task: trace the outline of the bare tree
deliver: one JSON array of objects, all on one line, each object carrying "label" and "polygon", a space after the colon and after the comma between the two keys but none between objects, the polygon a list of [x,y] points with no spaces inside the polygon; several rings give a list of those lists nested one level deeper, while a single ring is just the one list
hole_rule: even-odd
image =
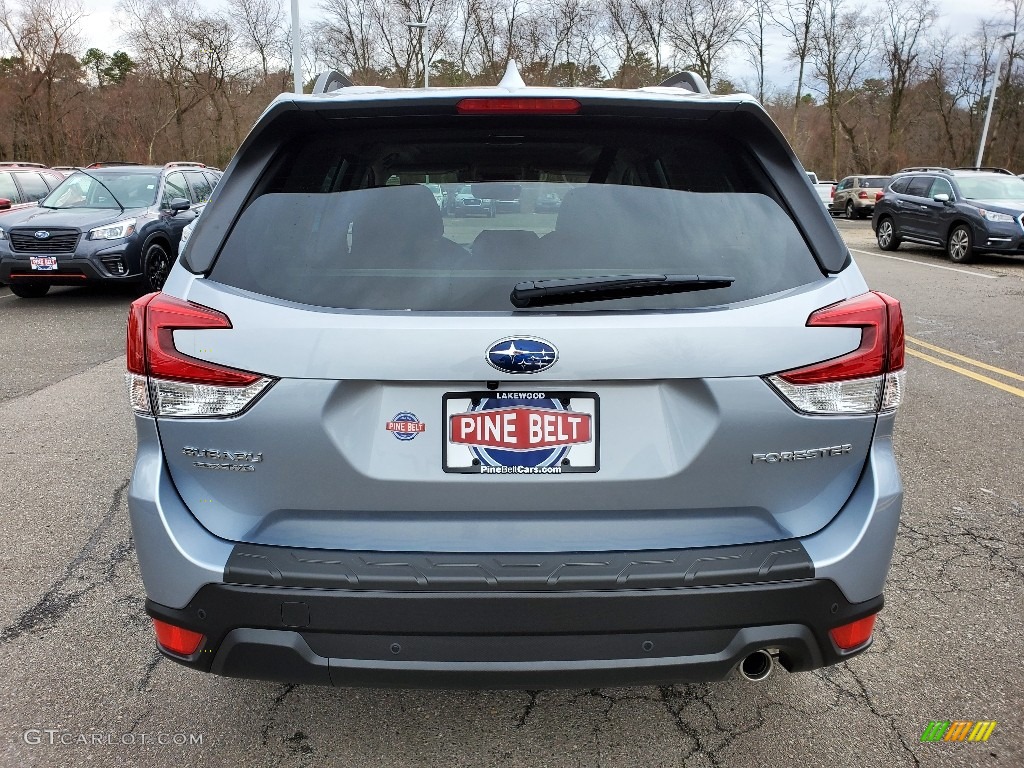
[{"label": "bare tree", "polygon": [[281,0],[228,0],[231,22],[240,40],[246,48],[258,58],[262,75],[265,81],[269,74],[270,62],[282,59],[283,48],[288,22]]},{"label": "bare tree", "polygon": [[749,0],[749,11],[743,35],[748,60],[754,68],[756,85],[756,95],[762,104],[765,100],[765,77],[766,33],[774,26],[773,17],[773,8],[776,0]]},{"label": "bare tree", "polygon": [[23,134],[22,139],[29,144],[31,134],[38,135],[42,154],[51,157],[65,151],[64,119],[73,109],[73,102],[86,91],[80,81],[81,67],[77,56],[81,42],[78,29],[84,16],[80,0],[25,0],[19,7],[11,8],[5,0],[0,0],[0,32],[4,48],[14,53],[10,60],[17,75],[18,84],[14,92],[18,104],[14,143],[18,141],[18,134]]},{"label": "bare tree", "polygon": [[890,102],[887,146],[889,151],[890,161],[894,162],[900,148],[900,138],[903,134],[903,112],[908,88],[919,79],[920,67],[919,57],[928,31],[938,16],[932,0],[884,0],[885,13],[882,19],[882,53],[887,71],[890,91]]},{"label": "bare tree", "polygon": [[775,21],[786,37],[789,48],[789,57],[798,63],[798,74],[793,106],[791,141],[796,141],[799,124],[799,110],[802,100],[806,62],[810,54],[812,29],[815,16],[815,10],[819,0],[784,0],[776,10]]},{"label": "bare tree", "polygon": [[924,84],[931,112],[939,118],[942,130],[934,155],[953,165],[966,164],[971,155],[974,133],[972,116],[975,111],[971,108],[980,101],[982,88],[979,76],[980,63],[976,54],[979,42],[970,38],[955,38],[947,29],[934,39],[926,55],[923,67],[926,76]]},{"label": "bare tree", "polygon": [[740,42],[747,18],[746,12],[737,0],[681,0],[670,28],[671,41],[692,64],[696,70],[710,85],[719,63],[726,50]]},{"label": "bare tree", "polygon": [[122,28],[140,55],[151,76],[164,85],[172,103],[172,108],[164,123],[155,129],[149,143],[148,160],[152,161],[155,143],[158,137],[174,123],[177,128],[177,146],[181,157],[189,156],[184,123],[184,116],[209,99],[212,106],[235,67],[232,60],[234,39],[228,23],[223,18],[204,13],[193,0],[121,0],[118,6],[123,19]]},{"label": "bare tree", "polygon": [[384,51],[377,30],[378,22],[384,14],[380,0],[323,0],[320,6],[325,18],[311,27],[311,38],[317,42],[316,50],[324,61],[336,61],[338,66],[347,70],[357,82],[364,83],[375,82],[380,75],[384,74]]},{"label": "bare tree", "polygon": [[855,88],[872,51],[870,38],[863,33],[869,27],[865,22],[863,11],[858,10],[846,11],[844,6],[848,0],[821,0],[815,10],[812,42],[809,53],[815,77],[821,85],[824,105],[828,113],[832,178],[839,178],[838,153],[838,139],[840,128],[839,114],[841,107],[856,97]]}]

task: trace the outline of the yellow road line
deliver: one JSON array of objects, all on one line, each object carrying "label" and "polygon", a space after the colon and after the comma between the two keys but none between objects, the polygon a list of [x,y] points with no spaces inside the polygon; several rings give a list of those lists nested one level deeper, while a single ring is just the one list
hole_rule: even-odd
[{"label": "yellow road line", "polygon": [[1009,378],[1024,382],[1024,376],[1013,372],[990,365],[950,351],[937,346],[906,335],[906,341],[933,351],[948,357],[1003,376]]},{"label": "yellow road line", "polygon": [[906,350],[906,354],[910,355],[984,383],[1019,397],[1024,398],[1024,389],[1017,388],[986,376],[952,364],[913,349],[908,347]]}]

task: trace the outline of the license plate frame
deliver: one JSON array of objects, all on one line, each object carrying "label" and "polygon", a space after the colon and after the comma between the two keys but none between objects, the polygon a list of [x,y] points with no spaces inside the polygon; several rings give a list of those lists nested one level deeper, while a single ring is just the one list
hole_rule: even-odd
[{"label": "license plate frame", "polygon": [[[597,473],[600,469],[600,398],[596,392],[571,390],[546,390],[531,387],[520,389],[482,390],[444,393],[442,400],[441,459],[443,472],[453,474],[491,475],[497,477],[523,476],[528,477],[581,473]],[[501,448],[490,445],[473,445],[453,440],[453,427],[456,417],[466,414],[492,411],[498,412],[517,411],[516,419],[530,419],[533,412],[571,414],[583,416],[589,432],[589,440],[578,434],[576,441],[549,446],[543,445],[535,449]],[[560,417],[552,420],[563,426],[567,419]],[[523,463],[511,463],[521,456]],[[568,433],[556,436],[569,438]]]},{"label": "license plate frame", "polygon": [[30,266],[33,271],[56,271],[58,268],[57,256],[30,256]]}]

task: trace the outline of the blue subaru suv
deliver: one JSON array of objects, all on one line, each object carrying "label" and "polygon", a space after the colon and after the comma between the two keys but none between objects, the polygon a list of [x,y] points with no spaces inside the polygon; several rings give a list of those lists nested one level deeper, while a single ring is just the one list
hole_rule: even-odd
[{"label": "blue subaru suv", "polygon": [[[156,643],[167,659],[219,675],[345,686],[530,688],[649,684],[739,676],[762,681],[777,664],[794,673],[844,661],[869,648],[898,529],[902,492],[891,436],[903,391],[904,333],[899,301],[870,290],[790,147],[763,108],[747,95],[715,96],[690,72],[654,89],[528,88],[512,62],[498,87],[322,90],[277,98],[244,141],[161,290],[135,300],[128,318],[127,381],[139,439],[127,504]],[[562,202],[547,212],[445,219],[427,183],[457,186],[478,201],[529,200],[542,189]]]},{"label": "blue subaru suv", "polygon": [[9,283],[13,294],[25,298],[43,297],[52,285],[80,285],[92,282],[140,282],[146,290],[160,290],[175,258],[181,233],[208,200],[221,173],[198,163],[178,162],[160,166],[127,165],[85,169],[72,174],[36,205],[6,214],[0,227],[0,282]]},{"label": "blue subaru suv", "polygon": [[896,250],[903,241],[943,248],[951,261],[959,263],[969,262],[978,253],[1024,254],[1024,180],[1002,169],[984,169],[910,168],[895,176],[882,198],[876,204],[871,224],[881,250]]}]

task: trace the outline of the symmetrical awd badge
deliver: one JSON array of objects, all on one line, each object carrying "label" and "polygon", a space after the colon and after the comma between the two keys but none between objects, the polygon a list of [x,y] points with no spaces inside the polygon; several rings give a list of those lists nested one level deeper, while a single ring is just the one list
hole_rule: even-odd
[{"label": "symmetrical awd badge", "polygon": [[524,336],[503,338],[493,343],[487,348],[485,358],[490,366],[501,372],[511,374],[532,374],[541,372],[553,366],[558,358],[557,350],[552,344],[540,338]]}]

